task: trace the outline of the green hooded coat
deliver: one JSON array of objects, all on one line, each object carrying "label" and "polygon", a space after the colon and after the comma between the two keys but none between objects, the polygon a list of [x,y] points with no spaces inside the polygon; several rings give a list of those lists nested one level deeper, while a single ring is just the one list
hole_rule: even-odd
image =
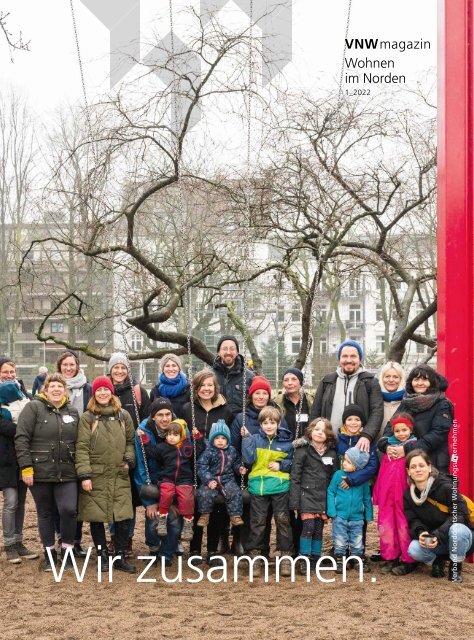
[{"label": "green hooded coat", "polygon": [[90,479],[92,483],[92,492],[85,492],[81,487],[79,492],[78,519],[87,522],[107,522],[127,520],[133,517],[132,500],[129,473],[125,464],[132,468],[135,464],[135,456],[134,441],[135,433],[132,418],[127,411],[114,412],[112,406],[102,407],[100,415],[95,415],[87,410],[80,419],[76,447],[76,471],[80,480]]}]

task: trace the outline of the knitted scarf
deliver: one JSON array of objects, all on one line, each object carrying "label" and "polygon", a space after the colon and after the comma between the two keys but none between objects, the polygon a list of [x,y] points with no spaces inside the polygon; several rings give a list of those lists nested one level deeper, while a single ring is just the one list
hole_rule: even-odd
[{"label": "knitted scarf", "polygon": [[393,446],[397,446],[401,445],[402,446],[407,443],[416,441],[416,437],[413,435],[409,435],[411,436],[407,440],[403,442],[399,440],[396,436],[393,435],[388,438],[387,443],[388,445]]},{"label": "knitted scarf", "polygon": [[417,497],[415,491],[416,487],[413,481],[409,478],[410,486],[410,494],[413,501],[417,506],[421,505],[425,502],[428,497],[431,488],[434,482],[438,475],[438,471],[433,467],[431,474],[424,489],[420,492],[420,497]]},{"label": "knitted scarf", "polygon": [[188,385],[188,382],[185,376],[182,372],[178,372],[180,373],[174,378],[168,378],[165,374],[161,373],[159,378],[158,391],[160,396],[170,398],[176,397],[182,394],[186,389]]},{"label": "knitted scarf", "polygon": [[382,395],[385,402],[400,401],[402,400],[405,393],[405,389],[402,389],[395,392],[391,392],[382,391]]},{"label": "knitted scarf", "polygon": [[437,391],[433,393],[409,393],[404,397],[403,402],[404,407],[410,414],[415,415],[431,409],[434,405],[442,396],[441,392]]},{"label": "knitted scarf", "polygon": [[69,394],[71,405],[78,410],[78,411],[81,416],[84,410],[83,401],[83,388],[87,381],[86,377],[82,369],[79,369],[78,373],[73,377],[65,380],[66,382]]}]

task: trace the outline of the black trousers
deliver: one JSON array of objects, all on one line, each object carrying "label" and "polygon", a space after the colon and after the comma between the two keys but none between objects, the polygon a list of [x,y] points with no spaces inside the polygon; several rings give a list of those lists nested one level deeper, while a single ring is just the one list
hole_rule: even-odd
[{"label": "black trousers", "polygon": [[[128,546],[131,521],[131,519],[119,521],[114,521],[115,529],[115,541],[117,553],[125,552]],[[100,546],[102,551],[107,550],[107,545],[104,522],[91,522],[90,525],[92,539],[96,548]]]},{"label": "black trousers", "polygon": [[[207,555],[212,554],[217,552],[219,539],[228,533],[228,525],[229,519],[225,505],[214,505],[214,509],[210,515],[209,524],[207,528]],[[190,555],[202,555],[202,550],[203,528],[195,526],[201,514],[195,511],[194,515],[193,532],[193,537],[190,543]]]},{"label": "black trousers", "polygon": [[276,533],[277,547],[279,551],[287,553],[293,553],[293,544],[289,513],[289,492],[279,493],[280,494],[265,495],[261,496],[252,494],[250,498],[250,532],[247,540],[246,551],[256,550],[261,552],[264,545],[265,534],[268,512],[270,506],[272,507],[276,526]]},{"label": "black trousers", "polygon": [[55,543],[55,514],[59,512],[59,527],[62,543],[74,545],[77,521],[77,482],[73,481],[61,483],[51,482],[34,482],[30,489],[36,505],[38,520],[38,527],[41,540],[44,547],[52,547]]}]

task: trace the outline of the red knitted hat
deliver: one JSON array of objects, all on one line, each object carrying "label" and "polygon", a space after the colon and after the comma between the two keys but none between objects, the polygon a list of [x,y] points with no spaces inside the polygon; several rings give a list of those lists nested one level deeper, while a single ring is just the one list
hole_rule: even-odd
[{"label": "red knitted hat", "polygon": [[102,387],[108,388],[111,392],[113,395],[114,393],[114,387],[110,379],[106,376],[100,376],[94,379],[92,386],[92,394],[94,395],[97,390]]},{"label": "red knitted hat", "polygon": [[271,386],[269,381],[263,376],[255,376],[252,380],[251,385],[249,389],[248,395],[251,396],[255,391],[260,390],[265,390],[271,397]]},{"label": "red knitted hat", "polygon": [[392,430],[393,430],[396,424],[400,424],[401,423],[406,425],[409,426],[410,430],[413,431],[414,427],[413,420],[412,422],[411,418],[405,415],[399,415],[393,417],[391,422],[392,424]]}]

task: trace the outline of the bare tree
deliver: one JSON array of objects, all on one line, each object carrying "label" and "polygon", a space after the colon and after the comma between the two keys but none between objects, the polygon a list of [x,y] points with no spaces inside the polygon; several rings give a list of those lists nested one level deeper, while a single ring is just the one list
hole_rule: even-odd
[{"label": "bare tree", "polygon": [[13,56],[15,50],[24,51],[29,51],[29,41],[25,42],[23,39],[22,33],[20,30],[17,35],[12,34],[9,30],[8,23],[10,17],[10,13],[0,10],[0,29],[6,41],[9,48],[10,54],[10,59],[12,63],[14,61]]}]

